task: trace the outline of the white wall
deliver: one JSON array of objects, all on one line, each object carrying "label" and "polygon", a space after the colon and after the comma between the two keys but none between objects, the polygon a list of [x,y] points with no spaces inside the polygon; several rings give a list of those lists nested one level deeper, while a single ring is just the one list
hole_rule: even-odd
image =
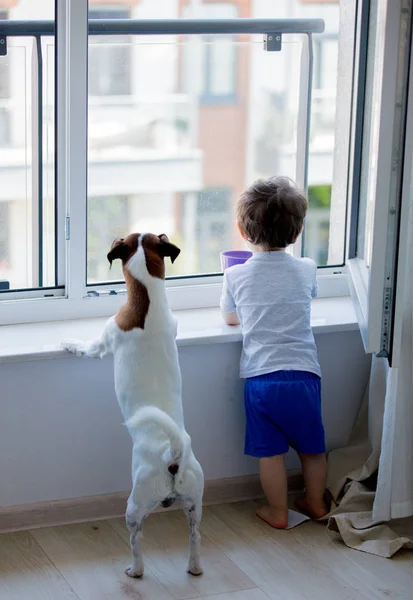
[{"label": "white wall", "polygon": [[[68,358],[0,365],[0,506],[124,491],[130,488],[130,439],[121,422],[121,414],[114,395],[111,358],[103,361]],[[243,456],[243,433],[244,425],[242,392],[243,384],[238,378],[239,343],[221,344],[179,348],[183,376],[186,425],[192,437],[194,449],[204,469],[206,480],[256,473],[256,461]],[[348,439],[368,378],[370,360],[364,355],[359,332],[316,335],[323,375],[323,409],[329,449],[344,445]],[[288,467],[297,466],[292,456]]]}]

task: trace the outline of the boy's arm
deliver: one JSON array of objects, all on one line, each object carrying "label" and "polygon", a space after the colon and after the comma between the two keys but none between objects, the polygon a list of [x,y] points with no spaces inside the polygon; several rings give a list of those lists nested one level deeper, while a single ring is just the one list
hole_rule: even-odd
[{"label": "boy's arm", "polygon": [[227,325],[235,326],[240,324],[240,322],[236,311],[236,307],[234,299],[231,291],[226,273],[224,273],[223,288],[220,303],[221,313],[223,318]]},{"label": "boy's arm", "polygon": [[238,316],[236,312],[228,312],[221,310],[221,315],[222,313],[223,318],[227,325],[234,326],[239,325],[240,323]]}]

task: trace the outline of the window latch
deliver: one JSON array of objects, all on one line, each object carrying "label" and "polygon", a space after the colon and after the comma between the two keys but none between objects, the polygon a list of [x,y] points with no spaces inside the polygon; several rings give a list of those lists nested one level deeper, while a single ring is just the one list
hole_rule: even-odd
[{"label": "window latch", "polygon": [[282,33],[269,33],[264,36],[264,50],[268,52],[281,51],[282,47]]},{"label": "window latch", "polygon": [[111,289],[91,290],[87,292],[87,297],[101,297],[119,295],[126,295],[127,291],[126,288],[124,289],[117,289],[119,290]]},{"label": "window latch", "polygon": [[0,56],[6,56],[7,54],[7,39],[5,35],[0,35]]}]

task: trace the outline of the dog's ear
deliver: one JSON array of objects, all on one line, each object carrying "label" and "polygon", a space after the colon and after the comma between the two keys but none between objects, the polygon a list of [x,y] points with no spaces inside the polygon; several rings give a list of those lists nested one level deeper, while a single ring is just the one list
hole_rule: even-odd
[{"label": "dog's ear", "polygon": [[170,244],[168,237],[164,234],[162,234],[157,237],[159,237],[160,243],[157,249],[159,254],[162,258],[169,257],[173,263],[179,255],[181,251],[178,247],[171,243]]},{"label": "dog's ear", "polygon": [[129,254],[129,248],[125,243],[123,238],[118,238],[113,241],[110,252],[106,255],[111,267],[113,260],[117,259],[121,259],[122,261],[126,260]]}]

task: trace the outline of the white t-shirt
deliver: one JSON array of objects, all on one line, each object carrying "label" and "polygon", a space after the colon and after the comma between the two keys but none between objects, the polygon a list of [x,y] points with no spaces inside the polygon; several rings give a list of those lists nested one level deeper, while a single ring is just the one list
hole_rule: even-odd
[{"label": "white t-shirt", "polygon": [[308,371],[321,376],[316,347],[310,323],[311,301],[317,295],[316,264],[310,259],[297,259],[284,251],[256,252],[245,264],[233,266],[225,271],[221,307],[224,312],[237,312],[241,325],[243,337],[243,349],[241,358],[240,375],[242,379],[281,370],[293,370]]}]

